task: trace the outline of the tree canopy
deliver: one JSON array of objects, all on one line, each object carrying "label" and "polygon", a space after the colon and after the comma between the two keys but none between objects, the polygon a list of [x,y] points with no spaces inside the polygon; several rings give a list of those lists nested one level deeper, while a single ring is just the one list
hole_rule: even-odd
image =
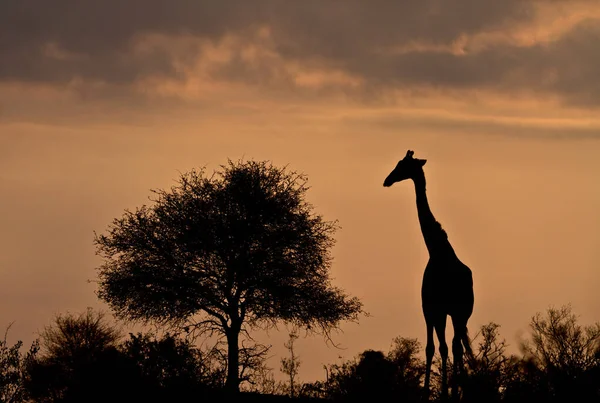
[{"label": "tree canopy", "polygon": [[229,162],[210,176],[201,169],[182,174],[175,186],[168,190],[153,190],[152,206],[144,205],[134,211],[126,210],[122,217],[114,220],[105,233],[94,238],[98,253],[105,259],[99,270],[99,297],[108,303],[119,318],[175,324],[199,333],[214,332],[226,336],[229,350],[228,384],[237,389],[239,382],[238,338],[241,331],[268,327],[282,321],[319,333],[327,335],[344,320],[356,320],[362,309],[361,302],[332,285],[329,272],[332,260],[330,250],[334,243],[333,235],[338,227],[336,222],[327,221],[313,212],[313,206],[304,199],[308,189],[306,176],[277,167],[268,162]]}]

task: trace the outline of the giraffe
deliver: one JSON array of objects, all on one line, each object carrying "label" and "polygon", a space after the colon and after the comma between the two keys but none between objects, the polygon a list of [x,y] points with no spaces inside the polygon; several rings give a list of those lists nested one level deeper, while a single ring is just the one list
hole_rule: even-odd
[{"label": "giraffe", "polygon": [[445,338],[446,317],[451,316],[455,336],[452,341],[452,351],[454,362],[454,375],[452,385],[452,397],[458,398],[457,376],[463,368],[463,345],[468,356],[472,355],[467,329],[467,323],[473,311],[474,299],[472,271],[460,261],[449,241],[447,234],[430,210],[426,193],[426,182],[423,167],[427,160],[413,158],[414,151],[408,150],[406,155],[386,178],[383,185],[388,188],[395,183],[409,179],[413,181],[415,188],[418,217],[422,233],[429,255],[429,260],[424,273],[421,292],[423,312],[427,329],[425,389],[425,393],[429,393],[431,367],[435,348],[433,334],[435,329],[439,343],[439,350],[442,360],[442,398],[447,398],[447,366],[448,348]]}]

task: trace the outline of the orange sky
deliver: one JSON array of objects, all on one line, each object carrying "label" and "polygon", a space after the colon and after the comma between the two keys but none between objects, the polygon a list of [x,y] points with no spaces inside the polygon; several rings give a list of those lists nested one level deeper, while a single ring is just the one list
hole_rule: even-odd
[{"label": "orange sky", "polygon": [[[100,263],[92,245],[93,231],[103,231],[113,218],[148,201],[149,189],[169,187],[180,172],[204,165],[211,171],[230,158],[267,159],[309,175],[309,197],[318,212],[340,222],[333,269],[336,285],[361,298],[372,317],[345,326],[336,339],[345,349],[328,348],[319,337],[298,340],[302,380],[325,378],[322,366],[371,348],[386,350],[395,336],[424,338],[425,330],[420,307],[420,282],[428,256],[419,229],[412,185],[406,182],[384,189],[381,182],[409,148],[429,162],[425,165],[431,209],[446,230],[458,256],[472,269],[475,283],[475,310],[469,324],[471,332],[491,320],[501,324],[501,333],[514,348],[533,313],[571,302],[582,323],[600,321],[600,231],[600,117],[600,89],[596,75],[600,68],[600,5],[591,1],[504,1],[501,6],[483,7],[480,0],[463,0],[458,11],[438,1],[393,2],[302,2],[292,8],[288,2],[257,1],[251,10],[229,0],[230,9],[212,2],[148,1],[140,13],[138,0],[74,6],[62,0],[46,11],[43,1],[9,1],[0,6],[0,185],[0,323],[15,322],[9,338],[29,340],[57,313],[101,306],[94,295],[95,268]],[[286,330],[258,338],[274,344],[272,366],[277,368]]]}]

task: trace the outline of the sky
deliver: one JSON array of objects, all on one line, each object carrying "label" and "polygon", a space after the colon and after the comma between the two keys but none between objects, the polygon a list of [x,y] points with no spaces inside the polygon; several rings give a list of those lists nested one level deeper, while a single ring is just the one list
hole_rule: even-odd
[{"label": "sky", "polygon": [[[461,260],[473,270],[475,305],[468,327],[472,336],[483,323],[497,322],[512,351],[517,352],[520,338],[527,337],[529,319],[537,312],[570,303],[583,325],[600,321],[600,185],[600,80],[600,4],[595,0],[454,0],[367,1],[199,0],[89,0],[1,0],[0,9],[0,328],[14,321],[8,339],[30,341],[56,314],[106,308],[95,296],[96,269],[100,264],[92,239],[125,211],[149,203],[150,189],[170,188],[181,172],[205,166],[210,173],[229,159],[264,160],[307,174],[311,188],[306,197],[326,220],[339,220],[332,270],[333,283],[361,299],[371,316],[344,325],[334,339],[342,348],[328,347],[320,336],[297,340],[301,382],[325,378],[323,366],[351,358],[368,348],[387,351],[396,335],[426,340],[420,297],[421,279],[428,257],[418,224],[413,184],[405,182],[384,189],[382,181],[409,149],[424,160],[430,206]],[[278,359],[285,354],[286,327],[255,337],[273,345],[271,365],[278,373]]]}]

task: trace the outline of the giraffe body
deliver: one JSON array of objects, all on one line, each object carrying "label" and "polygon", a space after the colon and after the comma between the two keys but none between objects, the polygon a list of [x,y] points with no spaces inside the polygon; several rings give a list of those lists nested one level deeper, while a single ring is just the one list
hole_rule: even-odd
[{"label": "giraffe body", "polygon": [[424,273],[421,293],[424,316],[433,315],[439,312],[452,317],[465,317],[468,319],[471,315],[473,308],[474,302],[472,273],[468,266],[462,263],[458,258],[450,264],[446,261],[442,262],[434,258],[429,260]]},{"label": "giraffe body", "polygon": [[[471,355],[471,350],[467,330],[467,323],[473,311],[474,298],[472,272],[457,256],[449,241],[446,233],[433,216],[427,200],[423,167],[426,161],[413,158],[413,152],[409,150],[405,158],[401,160],[384,181],[384,186],[388,187],[397,182],[409,179],[414,181],[419,221],[425,243],[429,253],[429,260],[424,273],[421,292],[423,312],[427,329],[425,390],[429,390],[431,367],[435,349],[433,335],[435,331],[439,344],[439,350],[442,360],[442,398],[447,396],[447,371],[446,367],[448,351],[445,335],[447,316],[451,317],[454,333],[452,344],[455,374],[459,374],[463,366],[463,347]],[[453,381],[452,388],[452,395],[458,397],[458,385]]]}]

